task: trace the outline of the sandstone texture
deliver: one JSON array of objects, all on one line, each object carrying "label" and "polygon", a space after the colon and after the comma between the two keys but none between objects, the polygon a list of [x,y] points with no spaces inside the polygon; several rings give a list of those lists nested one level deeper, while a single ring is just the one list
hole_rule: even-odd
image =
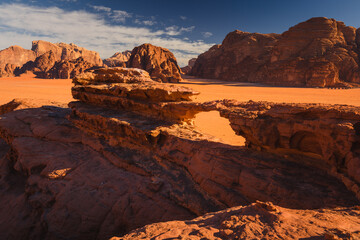
[{"label": "sandstone texture", "polygon": [[317,17],[298,24],[282,34],[263,34],[242,32],[237,30],[228,34],[221,45],[215,45],[206,52],[200,55],[191,71],[190,75],[206,78],[213,78],[231,81],[251,82],[282,86],[311,87],[349,87],[356,86],[360,83],[359,50],[359,32],[353,27],[347,26],[342,22],[322,17]]},{"label": "sandstone texture", "polygon": [[[69,108],[46,106],[40,107],[17,100],[0,107],[0,204],[7,208],[0,208],[0,239],[108,239],[114,236],[123,236],[131,231],[151,223],[177,220],[179,232],[175,229],[168,231],[174,223],[162,223],[131,232],[125,239],[141,237],[162,239],[168,237],[186,238],[204,236],[233,239],[237,236],[279,238],[287,234],[306,237],[343,236],[357,237],[359,224],[359,210],[353,206],[360,205],[358,171],[358,107],[323,105],[280,104],[257,102],[240,102],[225,100],[200,103],[191,101],[191,97],[199,93],[187,88],[157,82],[151,79],[149,73],[140,69],[115,67],[90,70],[75,77],[72,91],[74,98],[80,100],[69,103]],[[228,119],[235,132],[246,137],[247,147],[230,146],[196,130],[190,122],[197,112],[218,110],[222,116]],[[199,219],[189,220],[208,213],[222,210],[223,212],[205,215]]]},{"label": "sandstone texture", "polygon": [[188,61],[188,65],[182,68],[181,69],[181,70],[183,74],[187,74],[190,73],[191,70],[195,63],[197,59],[195,58],[193,58]]},{"label": "sandstone texture", "polygon": [[79,47],[74,44],[59,43],[55,44],[49,42],[38,40],[40,41],[33,41],[32,46],[32,50],[26,50],[16,46],[11,47],[0,52],[0,73],[2,77],[9,76],[16,76],[28,72],[33,72],[38,78],[71,78],[78,74],[79,74],[90,68],[103,66],[103,63],[98,53]]},{"label": "sandstone texture", "polygon": [[123,52],[117,52],[111,57],[103,60],[104,65],[108,66],[109,67],[126,67],[126,64],[128,60],[129,60],[131,55],[131,51],[125,51]]},{"label": "sandstone texture", "polygon": [[21,66],[29,61],[33,61],[36,57],[36,53],[30,50],[24,49],[22,47],[16,46],[12,46],[8,48],[0,51],[0,77],[14,76],[14,74],[13,73],[16,67],[21,67]]},{"label": "sandstone texture", "polygon": [[177,63],[175,56],[167,49],[151,45],[152,44],[144,44],[133,49],[129,60],[127,63],[127,67],[132,68],[137,68],[146,70],[150,75],[153,80],[161,82],[170,82],[174,83],[178,82],[182,80],[181,75],[180,76],[181,71]]},{"label": "sandstone texture", "polygon": [[340,239],[347,240],[360,238],[360,207],[313,210],[294,210],[275,206],[271,203],[257,202],[244,207],[236,207],[214,213],[210,213],[195,219],[187,221],[175,221],[151,224],[136,230],[123,237],[114,237],[110,240],[163,239],[192,239],[196,240],[207,239],[266,239],[270,240],[287,239],[318,239],[331,240]]}]

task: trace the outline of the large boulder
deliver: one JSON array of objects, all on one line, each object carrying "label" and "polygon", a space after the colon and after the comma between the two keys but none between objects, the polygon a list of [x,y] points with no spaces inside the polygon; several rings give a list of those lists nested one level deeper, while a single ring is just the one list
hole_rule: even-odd
[{"label": "large boulder", "polygon": [[129,59],[131,55],[131,51],[125,51],[123,52],[117,52],[112,56],[109,58],[103,60],[104,65],[108,66],[109,67],[126,67],[126,64]]},{"label": "large boulder", "polygon": [[134,48],[132,52],[129,60],[126,66],[132,68],[137,68],[146,70],[150,74],[151,78],[157,81],[162,82],[178,82],[182,80],[181,75],[181,71],[177,63],[175,56],[167,49],[159,47],[149,44],[144,44]]},{"label": "large boulder", "polygon": [[346,87],[360,84],[360,76],[358,38],[356,29],[336,20],[319,17],[298,24],[280,35],[272,34],[266,34],[248,33],[237,31],[228,34],[221,45],[217,45],[199,56],[190,74],[196,76],[207,78],[215,78],[230,81],[255,82],[281,86],[316,87]]}]

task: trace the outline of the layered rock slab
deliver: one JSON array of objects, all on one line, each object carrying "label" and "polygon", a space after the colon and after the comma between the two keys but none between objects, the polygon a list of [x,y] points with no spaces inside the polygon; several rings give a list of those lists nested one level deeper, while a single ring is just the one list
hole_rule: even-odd
[{"label": "layered rock slab", "polygon": [[257,202],[248,206],[231,208],[226,210],[214,213],[209,213],[201,217],[188,221],[175,221],[159,223],[155,223],[136,230],[122,237],[114,237],[110,240],[163,239],[224,239],[324,239],[328,240],[333,239],[356,239],[360,238],[360,212],[359,207],[314,210],[296,210],[288,209],[276,206],[270,203]]},{"label": "layered rock slab", "polygon": [[146,70],[150,75],[152,79],[161,82],[170,82],[174,83],[182,80],[180,67],[178,66],[177,61],[174,55],[167,49],[156,46],[149,44],[144,44],[133,49],[129,60],[127,63],[127,67],[132,68],[137,68]]},{"label": "layered rock slab", "polygon": [[72,89],[73,97],[81,101],[95,105],[114,109],[132,111],[147,116],[176,121],[185,121],[193,118],[199,109],[198,104],[190,102],[192,95],[200,94],[188,88],[158,83],[152,80],[147,72],[139,69],[113,68],[107,69],[99,69],[77,76],[74,80],[75,85]]}]

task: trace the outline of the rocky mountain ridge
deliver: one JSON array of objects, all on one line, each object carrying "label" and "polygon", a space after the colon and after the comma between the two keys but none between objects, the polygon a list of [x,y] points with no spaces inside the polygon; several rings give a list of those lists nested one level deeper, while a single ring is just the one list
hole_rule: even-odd
[{"label": "rocky mountain ridge", "polygon": [[220,45],[215,45],[206,52],[200,55],[191,70],[190,75],[206,78],[212,78],[233,81],[261,83],[278,86],[311,87],[341,87],[345,88],[360,85],[360,67],[359,30],[353,27],[347,26],[342,22],[322,17],[317,17],[300,23],[281,34],[269,34],[249,33],[236,30],[228,34]]}]

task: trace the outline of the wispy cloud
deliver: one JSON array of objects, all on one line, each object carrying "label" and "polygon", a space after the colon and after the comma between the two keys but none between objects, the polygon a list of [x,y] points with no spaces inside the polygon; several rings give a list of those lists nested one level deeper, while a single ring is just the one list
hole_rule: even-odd
[{"label": "wispy cloud", "polygon": [[202,35],[206,38],[213,36],[214,35],[210,32],[202,32]]},{"label": "wispy cloud", "polygon": [[103,6],[90,5],[94,10],[98,11],[111,12],[111,8]]},{"label": "wispy cloud", "polygon": [[111,15],[110,17],[111,17],[113,21],[123,23],[126,21],[126,18],[130,18],[132,15],[132,14],[125,11],[118,10],[114,10]]},{"label": "wispy cloud", "polygon": [[190,32],[194,30],[195,28],[195,26],[185,27],[181,27],[181,28],[178,26],[173,25],[173,26],[166,27],[165,29],[167,34],[171,36],[176,36],[180,35],[185,32]]},{"label": "wispy cloud", "polygon": [[[166,29],[154,31],[146,27],[132,27],[121,24],[115,25],[106,22],[102,14],[92,13],[81,10],[79,11],[68,11],[55,7],[37,7],[21,4],[12,3],[14,4],[0,4],[0,48],[3,49],[13,45],[19,45],[29,49],[32,40],[40,39],[53,42],[61,42],[73,43],[91,50],[98,51],[103,58],[109,57],[118,51],[130,50],[139,45],[144,43],[148,43],[167,48],[173,52],[181,65],[186,65],[188,59],[193,57],[209,49],[214,44],[208,44],[202,41],[192,41],[181,38]],[[186,28],[177,28],[171,29],[175,32],[184,32],[193,30],[194,26]],[[120,19],[129,17],[123,13],[118,13]]]},{"label": "wispy cloud", "polygon": [[180,16],[180,20],[181,19],[185,21],[187,18],[186,16]]},{"label": "wispy cloud", "polygon": [[134,23],[135,22],[137,24],[149,26],[152,26],[156,24],[157,22],[153,20],[143,20],[135,19]]}]

